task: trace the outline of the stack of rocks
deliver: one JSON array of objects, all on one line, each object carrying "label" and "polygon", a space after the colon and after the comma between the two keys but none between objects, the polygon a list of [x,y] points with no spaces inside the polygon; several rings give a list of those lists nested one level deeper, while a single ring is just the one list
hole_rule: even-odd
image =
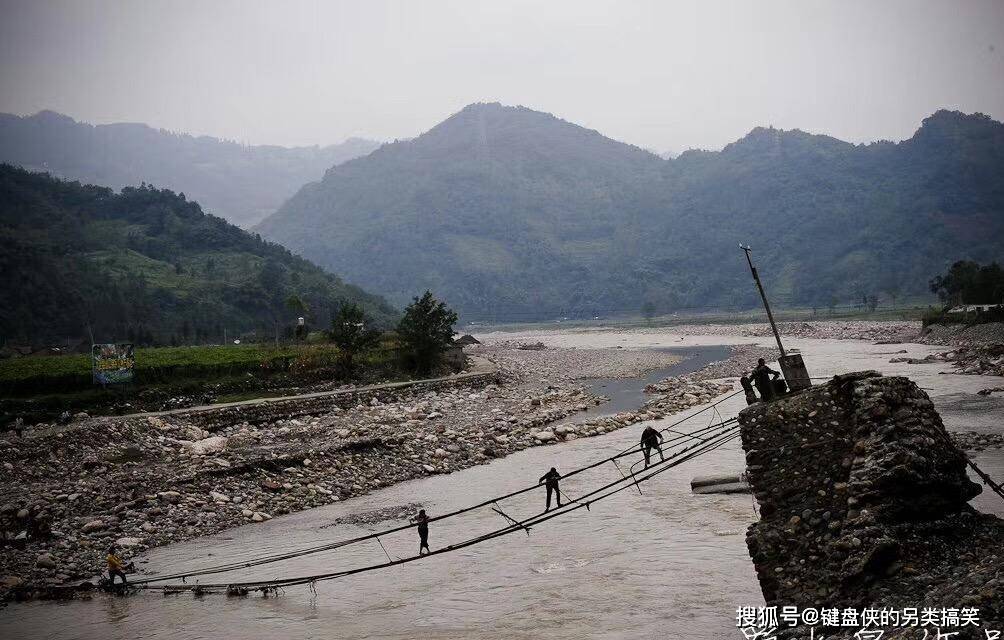
[{"label": "stack of rocks", "polygon": [[[750,527],[746,541],[768,606],[856,608],[871,607],[976,607],[987,628],[1004,628],[1004,520],[976,511],[966,503],[981,491],[967,476],[964,455],[945,437],[942,422],[928,396],[906,377],[883,377],[873,371],[835,377],[831,382],[769,404],[756,404],[740,413],[743,444],[747,456],[748,478],[760,507],[761,519]],[[826,637],[852,637],[857,628],[842,628]],[[796,637],[808,637],[808,629],[794,629]],[[883,637],[895,637],[895,629]]]}]

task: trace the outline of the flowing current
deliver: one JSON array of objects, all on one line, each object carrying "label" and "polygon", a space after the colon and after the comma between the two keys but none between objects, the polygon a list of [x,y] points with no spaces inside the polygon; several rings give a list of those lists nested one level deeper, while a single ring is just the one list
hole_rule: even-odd
[{"label": "flowing current", "polygon": [[[343,579],[289,588],[279,598],[169,595],[150,592],[123,599],[101,595],[80,602],[13,604],[0,613],[0,636],[12,638],[394,638],[740,638],[734,622],[735,607],[763,603],[744,541],[745,527],[756,518],[750,495],[693,495],[689,489],[692,476],[741,471],[744,458],[738,440],[645,482],[639,491],[625,491],[599,503],[534,527],[530,535],[513,534],[452,553]],[[636,425],[605,435],[547,447],[535,447],[479,467],[395,485],[363,497],[224,532],[219,535],[149,551],[141,565],[147,573],[174,572],[317,545],[400,524],[397,520],[368,525],[332,524],[340,517],[392,506],[420,502],[433,516],[532,484],[551,466],[571,470],[636,444],[642,426]],[[881,347],[865,343],[804,340],[791,345],[801,348],[813,376],[871,368],[912,377],[931,394],[950,428],[990,428],[986,411],[1000,419],[1001,405],[958,408],[958,394],[980,386],[976,376],[939,375],[933,366],[890,365]],[[205,579],[212,582],[296,576],[384,562],[388,556],[373,542]],[[432,549],[505,526],[506,522],[488,507],[462,517],[431,523]],[[679,346],[678,338],[611,333],[555,337],[552,342],[572,346],[607,346],[611,336],[630,347]],[[573,497],[617,479],[617,468],[606,465],[562,482],[562,491]],[[529,517],[543,509],[543,489],[498,505],[515,518]],[[383,538],[386,553],[395,558],[413,555],[419,546],[414,529]],[[999,451],[976,457],[988,472],[998,476],[1004,468]],[[733,417],[746,403],[740,395],[719,406],[723,417]],[[707,340],[695,350],[692,366],[700,367],[709,353]],[[709,424],[707,411],[681,426],[689,430]],[[986,494],[975,501],[980,509],[1002,513]],[[907,345],[913,356],[933,352],[931,347]]]}]

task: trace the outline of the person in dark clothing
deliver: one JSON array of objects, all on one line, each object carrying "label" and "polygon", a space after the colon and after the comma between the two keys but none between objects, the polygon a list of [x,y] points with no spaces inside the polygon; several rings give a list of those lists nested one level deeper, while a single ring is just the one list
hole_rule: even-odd
[{"label": "person in dark clothing", "polygon": [[429,528],[429,518],[424,509],[421,508],[414,520],[418,525],[417,527],[420,539],[419,555],[423,555],[423,548],[426,552],[431,553],[428,542]]},{"label": "person in dark clothing", "polygon": [[640,442],[645,461],[645,467],[649,467],[651,451],[654,449],[658,451],[662,461],[665,460],[661,446],[663,439],[663,435],[658,431],[649,425],[641,434]]},{"label": "person in dark clothing", "polygon": [[561,500],[561,494],[559,488],[559,481],[562,477],[553,466],[545,475],[540,478],[539,483],[544,483],[546,488],[546,507],[545,511],[549,511],[551,503],[552,493],[556,494],[558,508],[562,507]]},{"label": "person in dark clothing", "polygon": [[775,381],[781,374],[767,366],[764,359],[760,357],[757,367],[752,371],[751,376],[762,401],[767,402],[775,399],[776,395],[773,383],[770,376],[772,375]]},{"label": "person in dark clothing", "polygon": [[759,401],[754,389],[750,377],[744,375],[740,377],[740,383],[745,393],[745,398],[749,406]]}]

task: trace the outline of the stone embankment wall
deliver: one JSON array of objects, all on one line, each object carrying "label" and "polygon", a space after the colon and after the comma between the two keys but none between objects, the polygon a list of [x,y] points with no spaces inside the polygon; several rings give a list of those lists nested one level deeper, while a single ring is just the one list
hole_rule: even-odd
[{"label": "stone embankment wall", "polygon": [[[943,436],[943,424],[929,397],[909,379],[865,372],[835,377],[831,382],[769,404],[756,404],[739,414],[749,480],[760,508],[760,520],[748,529],[747,543],[767,605],[809,607],[978,607],[987,628],[1004,628],[1004,520],[976,511],[966,503],[982,489],[967,477],[964,455]],[[852,637],[856,629],[846,628],[826,637]],[[905,630],[889,630],[884,637],[894,637]],[[803,628],[797,637],[809,637]]]},{"label": "stone embankment wall", "polygon": [[962,324],[942,325],[932,325],[924,329],[918,341],[922,343],[934,345],[965,346],[981,345],[1004,344],[1004,323],[998,322],[969,325]]},{"label": "stone embankment wall", "polygon": [[281,398],[271,398],[169,411],[141,414],[136,417],[150,416],[180,420],[210,431],[238,423],[261,424],[283,419],[323,414],[337,408],[344,409],[360,404],[367,404],[375,400],[382,403],[388,403],[397,400],[402,392],[419,393],[449,388],[468,387],[480,387],[501,381],[502,373],[495,364],[482,358],[475,358],[473,371],[436,379],[368,386],[352,390],[329,391]]}]

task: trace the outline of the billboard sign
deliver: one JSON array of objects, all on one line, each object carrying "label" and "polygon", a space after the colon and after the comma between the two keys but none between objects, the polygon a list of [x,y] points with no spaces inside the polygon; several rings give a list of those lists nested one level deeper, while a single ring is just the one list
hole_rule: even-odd
[{"label": "billboard sign", "polygon": [[92,371],[94,383],[103,385],[133,382],[135,364],[134,345],[129,343],[122,344],[92,344]]}]

